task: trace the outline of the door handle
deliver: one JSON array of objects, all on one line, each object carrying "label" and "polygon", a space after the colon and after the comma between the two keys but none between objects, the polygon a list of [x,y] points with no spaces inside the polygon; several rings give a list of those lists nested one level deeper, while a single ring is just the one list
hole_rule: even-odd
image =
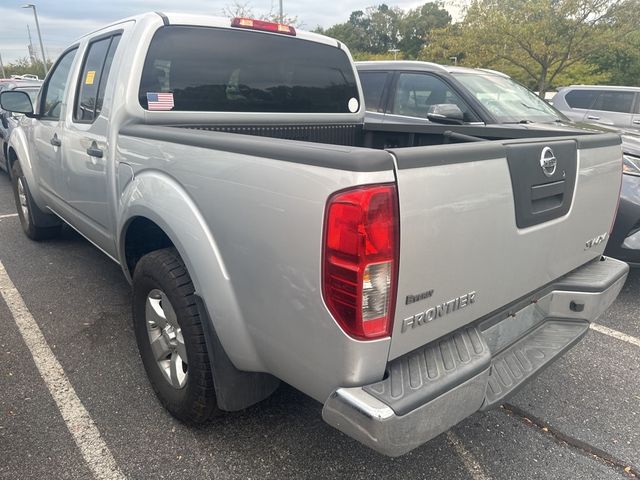
[{"label": "door handle", "polygon": [[600,118],[601,117],[590,115],[589,116],[588,114],[587,119],[594,120],[599,120]]},{"label": "door handle", "polygon": [[97,158],[102,158],[103,156],[103,150],[99,148],[98,147],[96,142],[94,140],[91,145],[86,151],[89,156]]},{"label": "door handle", "polygon": [[634,120],[633,123],[634,124],[640,125],[640,120]]},{"label": "door handle", "polygon": [[50,139],[50,144],[56,147],[60,147],[61,145],[61,140],[58,138],[57,134],[53,134],[55,135]]}]

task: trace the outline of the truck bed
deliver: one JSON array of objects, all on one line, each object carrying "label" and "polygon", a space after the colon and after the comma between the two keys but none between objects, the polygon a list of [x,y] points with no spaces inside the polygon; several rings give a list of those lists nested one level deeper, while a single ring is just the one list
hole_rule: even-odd
[{"label": "truck bed", "polygon": [[[620,137],[610,134],[588,134],[548,138],[532,137],[540,131],[497,129],[505,136],[510,132],[522,138],[386,149],[299,141],[284,141],[276,135],[306,135],[325,140],[339,135],[363,141],[366,136],[376,144],[385,144],[390,135],[413,135],[413,143],[423,143],[425,136],[447,142],[446,128],[421,127],[412,132],[376,128],[358,133],[348,126],[328,128],[316,127],[232,127],[247,134],[230,134],[221,127],[140,125],[124,127],[120,144],[139,150],[152,147],[159,157],[184,156],[185,149],[200,158],[197,165],[176,165],[178,179],[184,167],[205,173],[209,163],[212,175],[245,190],[248,164],[253,171],[249,176],[274,182],[274,168],[279,172],[281,193],[299,191],[296,186],[282,184],[285,163],[325,168],[325,176],[340,177],[339,171],[354,172],[366,184],[382,172],[394,172],[399,196],[400,251],[395,318],[387,358],[393,359],[438,338],[524,296],[601,255],[605,242],[585,248],[587,241],[607,235],[616,206],[620,181]],[[242,298],[282,298],[288,294],[286,289],[265,296],[266,283],[245,279]],[[539,166],[542,148],[553,148],[559,164],[553,175],[547,177]],[[233,239],[254,235],[255,224],[235,223]],[[223,213],[208,203],[209,224],[215,229]],[[305,251],[317,272],[321,254],[319,246]],[[205,202],[208,197],[200,188],[212,188],[204,183],[193,192],[196,202]],[[318,220],[311,223],[319,229],[325,205],[314,205]],[[282,243],[268,240],[274,233],[263,229],[260,233],[269,245]],[[339,185],[324,179],[327,192],[339,190]],[[234,171],[229,170],[230,157],[237,161]],[[180,179],[181,183],[193,186],[193,180]],[[227,159],[222,173],[221,155]],[[427,301],[414,302],[409,299],[419,297]],[[251,207],[240,199],[243,210]],[[143,140],[146,146],[129,144]],[[298,368],[294,376],[304,375]]]}]

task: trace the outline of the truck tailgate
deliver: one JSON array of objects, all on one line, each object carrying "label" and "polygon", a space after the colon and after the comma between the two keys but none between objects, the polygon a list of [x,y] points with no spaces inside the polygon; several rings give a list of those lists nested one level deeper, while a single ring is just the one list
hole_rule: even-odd
[{"label": "truck tailgate", "polygon": [[545,285],[602,254],[616,209],[621,181],[621,142],[617,135],[605,134],[583,136],[394,149],[388,150],[396,157],[400,218],[400,255],[396,309],[389,359],[393,359],[505,306]]}]

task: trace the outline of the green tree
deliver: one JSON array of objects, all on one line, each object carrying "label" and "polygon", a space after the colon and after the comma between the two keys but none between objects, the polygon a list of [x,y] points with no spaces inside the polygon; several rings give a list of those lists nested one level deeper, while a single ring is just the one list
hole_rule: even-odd
[{"label": "green tree", "polygon": [[372,44],[369,34],[371,29],[370,20],[362,10],[352,12],[348,21],[344,23],[338,24],[328,28],[326,30],[319,27],[314,31],[337,39],[344,43],[350,50],[365,52],[370,51]]},{"label": "green tree", "polygon": [[605,71],[610,75],[607,83],[617,85],[640,86],[640,32],[634,32],[626,37],[624,42],[614,45],[609,48],[598,50],[588,57],[590,62],[597,66],[600,70]]},{"label": "green tree", "polygon": [[397,45],[400,40],[400,24],[403,17],[403,11],[398,8],[391,8],[385,4],[369,7],[364,11],[359,10],[352,12],[347,22],[335,25],[326,29],[317,28],[316,32],[341,40],[350,50],[378,54],[386,52]]},{"label": "green tree", "polygon": [[368,50],[373,53],[383,53],[398,46],[401,38],[400,34],[401,24],[404,14],[402,10],[396,7],[392,8],[384,4],[374,7],[368,7],[367,14],[370,21],[370,29],[369,33],[371,40],[371,48]]},{"label": "green tree", "polygon": [[[16,75],[33,74],[42,79],[43,73],[42,61],[38,61],[32,62],[28,57],[24,57],[10,63],[4,65],[4,69],[7,76]],[[47,60],[48,68],[49,70],[51,68],[52,64],[51,60]]]},{"label": "green tree", "polygon": [[279,12],[274,9],[273,2],[270,10],[259,13],[255,13],[252,5],[250,1],[245,1],[235,0],[231,3],[226,5],[222,10],[223,15],[230,18],[240,17],[258,19],[273,22],[277,22],[297,27],[301,27],[302,23],[297,16],[292,16],[285,12],[283,12],[282,20],[280,17]]},{"label": "green tree", "polygon": [[429,47],[421,55],[425,58],[457,56],[464,65],[494,68],[514,73],[516,77],[539,91],[541,96],[561,79],[581,73],[597,78],[602,74],[591,58],[595,53],[623,43],[630,34],[638,31],[638,21],[640,17],[640,2],[633,0],[473,0],[466,11],[464,19],[456,30],[446,29],[436,32]]},{"label": "green tree", "polygon": [[435,28],[441,28],[451,23],[451,17],[440,2],[429,2],[420,7],[406,12],[396,7],[390,7],[385,4],[369,7],[364,11],[360,10],[352,12],[347,22],[334,25],[326,29],[318,27],[315,31],[337,39],[346,44],[351,51],[371,55],[385,55],[391,49],[399,48],[401,58],[416,58],[428,40],[429,33]]},{"label": "green tree", "polygon": [[400,25],[400,40],[397,46],[406,58],[417,58],[429,40],[429,36],[434,29],[441,29],[447,26],[451,23],[451,15],[443,8],[443,4],[438,2],[431,2],[423,5],[415,9],[409,10],[403,18]]}]

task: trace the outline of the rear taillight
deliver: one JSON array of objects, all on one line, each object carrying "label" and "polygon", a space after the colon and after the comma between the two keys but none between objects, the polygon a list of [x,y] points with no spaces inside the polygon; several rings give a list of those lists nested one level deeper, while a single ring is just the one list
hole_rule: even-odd
[{"label": "rear taillight", "polygon": [[324,241],[323,292],[325,301],[331,313],[347,334],[360,339],[372,339],[390,335],[393,312],[395,305],[399,245],[397,192],[394,183],[359,187],[336,193],[329,199],[326,211]]},{"label": "rear taillight", "polygon": [[295,36],[296,34],[295,28],[291,26],[275,22],[270,22],[247,18],[235,17],[232,21],[231,26],[233,27],[250,29],[262,31],[266,31],[278,33]]}]

